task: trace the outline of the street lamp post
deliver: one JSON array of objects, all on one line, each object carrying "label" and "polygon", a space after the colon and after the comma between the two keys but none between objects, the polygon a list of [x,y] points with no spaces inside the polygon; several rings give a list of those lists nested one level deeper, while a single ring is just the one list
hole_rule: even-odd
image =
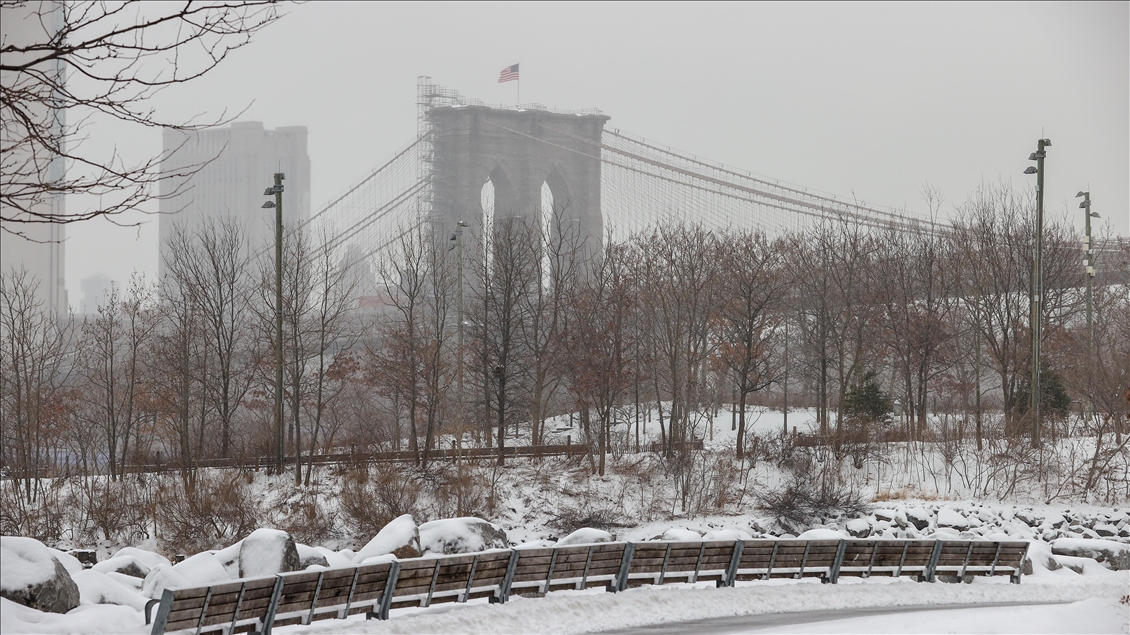
[{"label": "street lamp post", "polygon": [[458,414],[459,422],[458,438],[461,446],[462,432],[465,425],[464,372],[464,323],[463,276],[463,243],[462,238],[463,230],[468,225],[460,219],[457,223],[456,229],[450,240],[454,242],[454,247],[456,251],[457,285],[457,307],[458,313],[457,336],[457,347],[458,351],[457,368]]},{"label": "street lamp post", "polygon": [[281,474],[284,468],[285,456],[285,436],[283,426],[283,382],[282,295],[282,234],[283,230],[282,213],[282,200],[284,173],[274,173],[274,185],[263,192],[265,196],[274,195],[275,200],[263,202],[262,208],[267,209],[274,208],[276,212],[275,233],[275,309],[276,343],[275,352],[276,360],[275,395],[275,424],[277,439],[276,458],[277,470]]},{"label": "street lamp post", "polygon": [[1043,301],[1042,292],[1042,265],[1044,174],[1045,148],[1051,146],[1050,139],[1039,139],[1037,152],[1031,154],[1029,159],[1038,162],[1036,167],[1029,166],[1024,173],[1037,175],[1037,201],[1034,248],[1034,263],[1031,286],[1032,291],[1030,323],[1031,333],[1031,362],[1030,397],[1029,409],[1032,414],[1032,447],[1038,447],[1040,443],[1040,395],[1040,356]]},{"label": "street lamp post", "polygon": [[[1083,247],[1084,252],[1086,319],[1088,343],[1088,357],[1087,364],[1088,380],[1091,375],[1092,356],[1094,352],[1093,337],[1093,304],[1092,285],[1095,274],[1093,254],[1093,247],[1091,239],[1091,217],[1100,218],[1099,214],[1090,210],[1091,204],[1089,191],[1081,191],[1075,196],[1085,198],[1079,205],[1079,208],[1084,210],[1085,226],[1085,235]],[[1093,402],[1088,398],[1085,402],[1085,421],[1090,422],[1093,416]]]}]

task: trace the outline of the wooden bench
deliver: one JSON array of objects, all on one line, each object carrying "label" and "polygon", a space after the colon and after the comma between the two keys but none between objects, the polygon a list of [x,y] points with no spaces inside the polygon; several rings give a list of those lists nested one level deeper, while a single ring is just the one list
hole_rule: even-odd
[{"label": "wooden bench", "polygon": [[550,548],[494,550],[472,554],[416,558],[347,568],[294,572],[263,578],[238,580],[206,587],[164,590],[160,600],[151,600],[144,609],[147,624],[154,606],[159,606],[151,627],[153,635],[171,631],[230,634],[241,632],[269,634],[274,626],[297,624],[364,613],[367,618],[388,619],[390,608],[414,607],[486,597],[492,602],[506,602],[511,594],[538,596],[556,590],[602,586],[613,592],[640,585],[714,581],[717,586],[733,586],[736,581],[815,577],[834,584],[840,576],[911,575],[922,581],[949,580],[971,581],[974,575],[1010,575],[1010,581],[1018,584],[1029,543],[1016,541],[905,540],[764,540],[607,543]]}]

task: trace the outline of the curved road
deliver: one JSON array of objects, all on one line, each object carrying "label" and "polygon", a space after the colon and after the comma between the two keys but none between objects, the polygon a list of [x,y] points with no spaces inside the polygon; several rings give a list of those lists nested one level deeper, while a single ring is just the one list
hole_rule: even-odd
[{"label": "curved road", "polygon": [[1041,605],[1054,604],[1047,602],[1034,603],[1024,602],[1002,602],[998,603],[982,603],[939,605],[871,607],[744,615],[683,622],[672,622],[605,632],[606,635],[680,635],[688,632],[697,635],[718,635],[749,632],[777,627],[888,614],[946,610]]}]

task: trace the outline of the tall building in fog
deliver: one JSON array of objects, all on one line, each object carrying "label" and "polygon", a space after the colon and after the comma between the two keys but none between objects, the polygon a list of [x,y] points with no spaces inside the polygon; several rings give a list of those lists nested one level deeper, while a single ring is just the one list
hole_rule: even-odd
[{"label": "tall building in fog", "polygon": [[[68,310],[68,298],[65,283],[65,224],[15,222],[0,227],[0,270],[5,274],[24,272],[37,285],[36,300],[51,312],[64,313]],[[5,47],[17,47],[52,41],[63,25],[62,3],[58,2],[33,0],[26,3],[4,3],[0,21],[0,43]],[[39,183],[61,183],[65,176],[64,160],[59,156],[37,156],[45,148],[21,142],[27,133],[18,120],[4,122],[2,127],[5,168],[14,169],[19,175],[32,176],[37,170]],[[53,134],[63,137],[65,128],[65,109],[45,109],[50,88],[42,84],[22,86],[24,90],[32,92],[43,91],[43,101],[28,100],[26,115],[48,119]],[[65,214],[65,195],[60,192],[47,192],[37,201],[25,200],[33,213]],[[64,75],[63,61],[57,59],[34,67],[62,82]],[[6,51],[4,63],[15,65],[21,63],[20,53]],[[18,219],[25,214],[5,208],[2,215]],[[4,179],[16,178],[11,174],[3,174]],[[5,116],[10,113],[5,105]]]},{"label": "tall building in fog", "polygon": [[[307,149],[307,128],[303,126],[280,127],[273,130],[266,130],[262,122],[242,122],[223,128],[193,132],[167,131],[163,133],[163,151],[172,157],[162,163],[162,172],[166,174],[183,171],[191,166],[206,164],[187,180],[178,177],[162,181],[159,220],[160,248],[159,276],[164,276],[168,240],[175,226],[181,225],[190,230],[200,225],[205,219],[235,218],[246,228],[252,248],[273,245],[275,216],[273,210],[262,208],[263,202],[271,198],[263,195],[265,189],[273,184],[273,173],[285,173],[283,203],[284,226],[293,227],[294,223],[306,220],[310,213],[310,183],[311,167]],[[178,188],[182,189],[180,195],[170,196]]]}]

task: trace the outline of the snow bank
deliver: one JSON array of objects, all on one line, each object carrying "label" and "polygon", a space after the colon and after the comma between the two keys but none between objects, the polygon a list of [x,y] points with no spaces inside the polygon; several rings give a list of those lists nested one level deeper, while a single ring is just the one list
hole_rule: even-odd
[{"label": "snow bank", "polygon": [[[402,549],[402,557],[414,557],[419,555],[421,551],[421,545],[420,532],[411,514],[404,514],[392,520],[386,525],[358,552],[353,557],[353,561],[359,563],[374,556],[394,553]],[[403,553],[410,550],[405,547],[416,553]]]},{"label": "snow bank", "polygon": [[135,589],[127,586],[103,573],[91,569],[75,573],[72,578],[79,588],[82,604],[112,604],[130,607],[138,611],[142,611],[148,598],[145,597]]},{"label": "snow bank", "polygon": [[144,618],[142,613],[129,607],[110,604],[93,605],[85,604],[77,607],[65,614],[47,613],[29,608],[4,598],[0,598],[0,632],[28,634],[34,633],[55,634],[149,633],[150,627],[144,625]]}]

